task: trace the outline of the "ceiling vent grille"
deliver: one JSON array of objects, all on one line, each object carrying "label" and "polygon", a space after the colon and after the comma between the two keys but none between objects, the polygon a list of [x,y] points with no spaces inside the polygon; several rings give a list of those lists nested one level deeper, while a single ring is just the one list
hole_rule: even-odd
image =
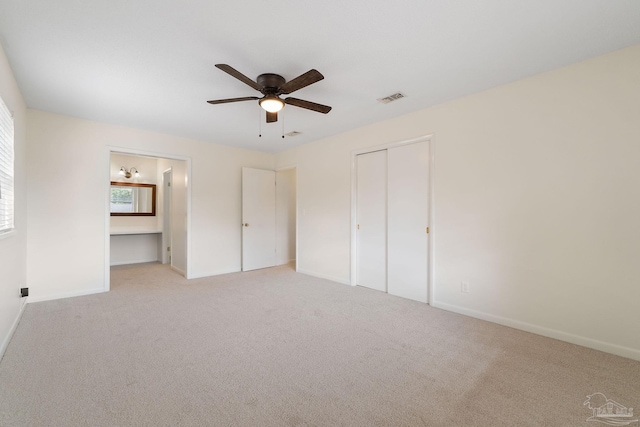
[{"label": "ceiling vent grille", "polygon": [[399,92],[398,92],[388,96],[376,100],[384,104],[387,104],[402,98],[406,97],[407,96]]},{"label": "ceiling vent grille", "polygon": [[291,131],[291,132],[284,134],[289,137],[293,137],[301,134],[301,132],[295,131]]}]

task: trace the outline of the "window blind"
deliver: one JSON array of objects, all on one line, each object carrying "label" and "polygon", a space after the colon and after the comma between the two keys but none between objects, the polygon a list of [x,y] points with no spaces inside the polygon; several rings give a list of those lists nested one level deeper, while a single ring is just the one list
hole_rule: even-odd
[{"label": "window blind", "polygon": [[0,234],[11,231],[14,227],[14,124],[12,115],[2,99],[0,99]]}]

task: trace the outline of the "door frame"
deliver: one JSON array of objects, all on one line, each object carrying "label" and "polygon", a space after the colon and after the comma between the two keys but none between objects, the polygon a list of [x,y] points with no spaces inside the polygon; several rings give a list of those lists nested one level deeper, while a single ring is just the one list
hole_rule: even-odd
[{"label": "door frame", "polygon": [[357,173],[357,156],[363,154],[421,142],[429,142],[429,193],[428,197],[429,213],[429,224],[428,253],[427,266],[428,270],[427,279],[427,304],[433,301],[434,285],[434,246],[435,238],[434,191],[434,179],[435,175],[434,171],[435,161],[435,139],[433,134],[428,134],[414,138],[391,142],[368,147],[357,149],[351,151],[351,206],[350,251],[350,284],[355,287],[357,283]]},{"label": "door frame", "polygon": [[174,160],[185,161],[186,171],[186,181],[188,184],[186,188],[186,268],[185,276],[187,280],[192,277],[192,262],[191,257],[192,251],[191,210],[192,200],[192,172],[191,157],[183,156],[162,152],[134,149],[116,146],[106,146],[104,152],[105,176],[104,180],[105,184],[105,205],[104,209],[105,215],[105,224],[104,239],[105,243],[104,266],[104,292],[110,291],[110,207],[110,176],[111,154],[114,153],[151,157]]}]

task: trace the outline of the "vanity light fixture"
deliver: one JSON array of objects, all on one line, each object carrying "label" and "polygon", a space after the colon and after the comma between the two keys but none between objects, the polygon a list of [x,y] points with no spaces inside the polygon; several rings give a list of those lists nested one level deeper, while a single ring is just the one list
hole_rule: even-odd
[{"label": "vanity light fixture", "polygon": [[123,166],[122,166],[119,171],[119,175],[123,176],[127,179],[131,178],[133,176],[132,175],[136,178],[140,177],[140,174],[137,169],[138,168],[132,167],[128,170]]}]

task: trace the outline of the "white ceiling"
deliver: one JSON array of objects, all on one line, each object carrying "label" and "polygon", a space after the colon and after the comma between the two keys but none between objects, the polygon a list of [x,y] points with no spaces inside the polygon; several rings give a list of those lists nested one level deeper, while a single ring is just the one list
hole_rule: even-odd
[{"label": "white ceiling", "polygon": [[[640,1],[634,0],[341,0],[253,0],[237,1],[193,0],[0,0],[0,37],[28,106],[36,109],[269,152],[278,151],[489,88],[635,44],[640,44]],[[226,63],[252,78],[267,71],[280,74],[289,80],[315,67],[326,79],[291,95],[334,107],[328,116],[286,105],[278,123],[268,125],[258,118],[261,110],[255,101],[209,106],[205,100],[261,94],[214,67],[218,63]],[[408,97],[384,106],[375,99],[401,91]],[[283,117],[284,132],[299,131],[299,136],[281,139]],[[257,138],[261,122],[263,138]]]}]

